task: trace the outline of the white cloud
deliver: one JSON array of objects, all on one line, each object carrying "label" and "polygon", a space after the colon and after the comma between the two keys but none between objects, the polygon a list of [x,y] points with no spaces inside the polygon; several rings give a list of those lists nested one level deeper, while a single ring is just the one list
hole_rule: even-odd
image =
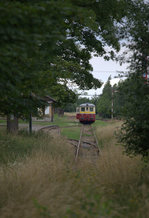
[{"label": "white cloud", "polygon": [[[119,82],[119,80],[122,80],[126,78],[114,78],[118,76],[118,72],[121,71],[127,71],[128,64],[125,64],[121,65],[117,62],[111,60],[109,61],[105,61],[104,58],[100,57],[93,57],[90,61],[91,65],[93,66],[93,70],[92,75],[93,73],[94,77],[102,81],[103,83],[102,87],[98,89],[92,89],[88,91],[86,90],[84,91],[88,93],[90,99],[93,95],[100,95],[102,92],[104,85],[107,81],[110,75],[111,77],[111,84],[114,85],[114,84]],[[82,97],[84,97],[83,95]]]},{"label": "white cloud", "polygon": [[115,86],[114,85],[119,83],[121,81],[126,79],[126,77],[122,77],[124,78],[115,78],[111,80],[110,81],[111,86]]}]

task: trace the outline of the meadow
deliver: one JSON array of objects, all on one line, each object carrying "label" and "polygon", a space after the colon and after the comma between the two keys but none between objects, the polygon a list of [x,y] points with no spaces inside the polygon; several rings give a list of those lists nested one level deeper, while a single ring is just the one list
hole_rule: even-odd
[{"label": "meadow", "polygon": [[95,124],[96,132],[101,150],[101,154],[99,158],[94,161],[87,159],[80,159],[76,164],[74,160],[74,148],[68,142],[65,137],[61,136],[54,138],[49,134],[42,132],[31,135],[21,132],[15,136],[7,134],[1,127],[0,132],[0,185],[0,217],[19,218],[19,217],[26,218],[55,217],[70,218],[103,217],[107,218],[116,217],[133,217],[144,218],[148,217],[149,211],[149,188],[148,165],[143,162],[140,157],[129,157],[125,154],[122,146],[117,144],[115,136],[115,132],[121,124],[121,122],[102,122],[103,126],[99,121],[100,125]]}]

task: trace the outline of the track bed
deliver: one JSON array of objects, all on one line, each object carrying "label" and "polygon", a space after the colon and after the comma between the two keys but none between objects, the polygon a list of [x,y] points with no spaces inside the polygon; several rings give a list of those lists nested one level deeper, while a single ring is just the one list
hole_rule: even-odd
[{"label": "track bed", "polygon": [[80,135],[80,139],[78,143],[77,143],[75,147],[76,147],[75,152],[75,158],[76,162],[79,158],[88,158],[95,159],[99,156],[100,152],[98,145],[98,141],[94,130],[91,124],[83,124],[81,130]]}]

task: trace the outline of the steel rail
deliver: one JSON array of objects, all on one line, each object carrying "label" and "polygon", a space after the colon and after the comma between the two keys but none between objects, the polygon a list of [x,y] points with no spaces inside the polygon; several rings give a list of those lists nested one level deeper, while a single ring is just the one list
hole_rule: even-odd
[{"label": "steel rail", "polygon": [[97,149],[97,153],[98,155],[101,154],[101,149],[100,151],[98,140],[94,129],[92,125],[90,125],[91,127],[92,132],[96,143],[96,146],[94,143],[93,146]]},{"label": "steel rail", "polygon": [[79,151],[81,146],[82,137],[84,129],[84,125],[82,125],[81,132],[80,133],[80,137],[77,147],[75,155],[75,161],[77,161],[79,155]]},{"label": "steel rail", "polygon": [[[92,149],[94,148],[96,150],[98,157],[100,153],[101,155],[101,150],[100,150],[97,137],[95,133],[95,131],[92,126],[91,124],[87,125],[84,125],[83,123],[80,133],[80,138],[77,145],[76,145],[75,160],[76,161],[77,161],[79,154],[82,143],[84,143],[89,144],[92,148]],[[83,141],[82,137],[83,138],[84,131],[86,126],[89,127],[90,127],[90,132],[91,130],[92,137],[95,142],[96,143],[92,143]]]}]

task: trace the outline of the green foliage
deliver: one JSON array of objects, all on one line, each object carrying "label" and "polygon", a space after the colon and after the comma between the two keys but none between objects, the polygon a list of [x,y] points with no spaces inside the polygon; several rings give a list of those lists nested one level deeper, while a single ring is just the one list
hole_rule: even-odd
[{"label": "green foliage", "polygon": [[[2,0],[0,3],[0,30],[1,40],[0,45],[1,49],[0,72],[1,79],[0,84],[0,112],[4,114],[14,114],[17,116],[28,116],[29,113],[37,114],[37,108],[46,103],[41,101],[37,96],[42,96],[48,93],[53,95],[54,89],[62,91],[65,96],[63,100],[69,102],[74,98],[74,94],[66,87],[68,79],[76,83],[82,89],[86,88],[89,89],[93,87],[97,88],[101,86],[101,82],[93,77],[91,73],[92,68],[89,62],[91,57],[90,53],[93,52],[98,55],[104,55],[106,59],[113,58],[113,50],[106,54],[104,47],[106,45],[111,45],[114,49],[119,50],[118,35],[118,29],[117,25],[125,15],[125,2],[116,0],[100,1],[80,1],[68,0],[64,1],[58,0],[59,1],[34,0],[28,1],[8,0],[6,1]],[[64,87],[58,84],[62,78]],[[67,90],[69,93],[68,97],[66,94]],[[33,93],[35,98],[31,97]]]},{"label": "green foliage", "polygon": [[[0,97],[1,99],[0,104],[2,113],[7,114],[13,113],[18,115],[18,116],[27,114],[32,111],[37,113],[37,107],[43,103],[36,97],[32,98],[30,97],[33,92],[37,96],[42,96],[45,92],[47,85],[46,79],[50,77],[42,70],[48,69],[50,65],[46,63],[53,57],[56,41],[63,35],[62,14],[60,8],[55,6],[54,2],[38,1],[23,2],[17,1],[0,1],[0,11],[1,47],[0,69],[1,73],[0,90],[1,88]],[[60,14],[56,21],[53,15],[53,7],[55,8],[54,13]]]},{"label": "green foliage", "polygon": [[122,86],[123,88],[123,83],[126,83],[122,81],[121,80],[118,84],[113,86],[113,116],[117,118],[120,118],[124,116],[124,107],[126,100],[126,98],[125,100],[127,94],[123,91]]},{"label": "green foliage", "polygon": [[[125,21],[124,26],[125,38],[127,39],[124,44],[125,45],[127,49],[124,53],[124,60],[129,62],[130,64],[130,70],[134,72],[139,71],[141,74],[146,73],[146,69],[147,65],[146,58],[149,54],[149,8],[149,4],[147,1],[137,0],[135,1],[130,1],[128,5],[127,16],[126,23]],[[129,51],[131,51],[129,57],[125,54]],[[127,60],[126,56],[127,57],[129,58]]]},{"label": "green foliage", "polygon": [[76,99],[75,103],[72,104],[72,103],[66,105],[64,109],[66,113],[67,112],[76,112],[76,107],[77,107],[81,104],[88,102],[92,103],[92,99],[91,101],[88,97],[80,97],[76,94],[77,99]]},{"label": "green foliage", "polygon": [[125,121],[121,130],[120,140],[124,145],[127,153],[135,155],[140,154],[143,156],[148,156],[149,152],[149,141],[148,137],[149,127],[149,88],[146,82],[143,78],[143,74],[147,72],[147,66],[149,66],[149,63],[146,58],[149,54],[149,10],[149,6],[148,1],[133,1],[128,5],[129,9],[128,18],[126,22],[125,30],[127,30],[126,35],[128,40],[126,43],[127,48],[131,51],[130,56],[128,61],[130,64],[130,75],[126,81],[122,85],[120,88],[125,95],[125,101],[123,111],[124,112],[123,116],[125,117]]},{"label": "green foliage", "polygon": [[123,85],[123,92],[125,92],[126,99],[124,107],[124,113],[123,115],[125,119],[125,121],[122,127],[121,132],[120,142],[124,144],[126,151],[129,154],[140,154],[144,156],[148,155],[149,149],[149,140],[148,136],[149,126],[149,87],[145,84],[143,79],[141,80],[139,76],[134,76],[131,78],[127,79]]},{"label": "green foliage", "polygon": [[97,105],[97,107],[99,115],[105,118],[110,118],[111,116],[111,111],[112,95],[112,88],[110,82],[110,77],[104,87],[103,92],[103,93],[99,98]]}]

